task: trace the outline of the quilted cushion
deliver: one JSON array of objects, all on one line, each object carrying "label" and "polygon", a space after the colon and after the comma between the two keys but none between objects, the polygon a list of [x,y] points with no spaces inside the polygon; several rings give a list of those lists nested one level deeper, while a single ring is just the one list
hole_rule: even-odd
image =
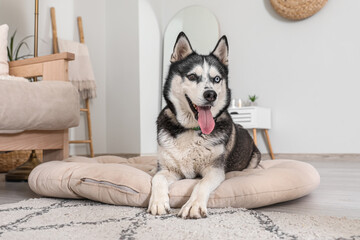
[{"label": "quilted cushion", "polygon": [[[32,171],[28,181],[31,189],[36,193],[43,196],[65,198],[85,198],[110,204],[146,207],[150,197],[152,176],[155,172],[156,157],[141,157],[126,159],[113,156],[101,156],[95,158],[75,157],[62,161],[53,161],[41,164]],[[226,179],[209,197],[208,207],[234,207],[255,208],[299,198],[310,193],[320,184],[320,178],[318,172],[310,164],[293,160],[269,160],[261,162],[256,169],[230,172],[226,174]],[[169,191],[170,199],[170,206],[177,208],[182,206],[189,198],[193,188],[200,179],[183,179],[170,185]]]}]

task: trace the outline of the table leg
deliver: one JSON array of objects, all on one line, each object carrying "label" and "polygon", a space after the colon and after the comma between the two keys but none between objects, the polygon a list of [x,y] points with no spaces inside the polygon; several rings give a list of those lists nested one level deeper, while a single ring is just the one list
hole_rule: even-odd
[{"label": "table leg", "polygon": [[266,136],[269,148],[270,154],[272,159],[275,159],[272,148],[269,136],[268,131],[267,129],[264,129]]},{"label": "table leg", "polygon": [[253,137],[255,145],[257,145],[257,139],[256,128],[254,128],[253,131]]}]

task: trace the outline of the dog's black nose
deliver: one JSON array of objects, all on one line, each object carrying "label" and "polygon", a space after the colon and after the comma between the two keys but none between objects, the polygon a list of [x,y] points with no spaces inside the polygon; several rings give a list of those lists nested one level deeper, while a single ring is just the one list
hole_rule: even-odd
[{"label": "dog's black nose", "polygon": [[212,90],[209,90],[205,91],[203,95],[205,99],[209,102],[214,102],[216,100],[217,96],[216,92]]}]

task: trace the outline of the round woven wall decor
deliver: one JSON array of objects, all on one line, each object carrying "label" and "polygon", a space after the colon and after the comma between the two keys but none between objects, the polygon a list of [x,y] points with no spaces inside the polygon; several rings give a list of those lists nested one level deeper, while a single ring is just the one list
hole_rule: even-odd
[{"label": "round woven wall decor", "polygon": [[277,13],[283,17],[292,20],[299,20],[307,18],[313,15],[319,11],[327,2],[327,0],[270,0],[272,6]]}]

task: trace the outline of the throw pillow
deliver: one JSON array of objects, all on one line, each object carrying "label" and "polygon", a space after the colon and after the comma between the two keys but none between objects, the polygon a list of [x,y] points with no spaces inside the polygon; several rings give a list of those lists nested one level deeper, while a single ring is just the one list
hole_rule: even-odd
[{"label": "throw pillow", "polygon": [[9,68],[7,58],[7,47],[8,29],[9,29],[8,25],[4,24],[2,25],[0,25],[0,75],[8,75],[9,73]]}]

